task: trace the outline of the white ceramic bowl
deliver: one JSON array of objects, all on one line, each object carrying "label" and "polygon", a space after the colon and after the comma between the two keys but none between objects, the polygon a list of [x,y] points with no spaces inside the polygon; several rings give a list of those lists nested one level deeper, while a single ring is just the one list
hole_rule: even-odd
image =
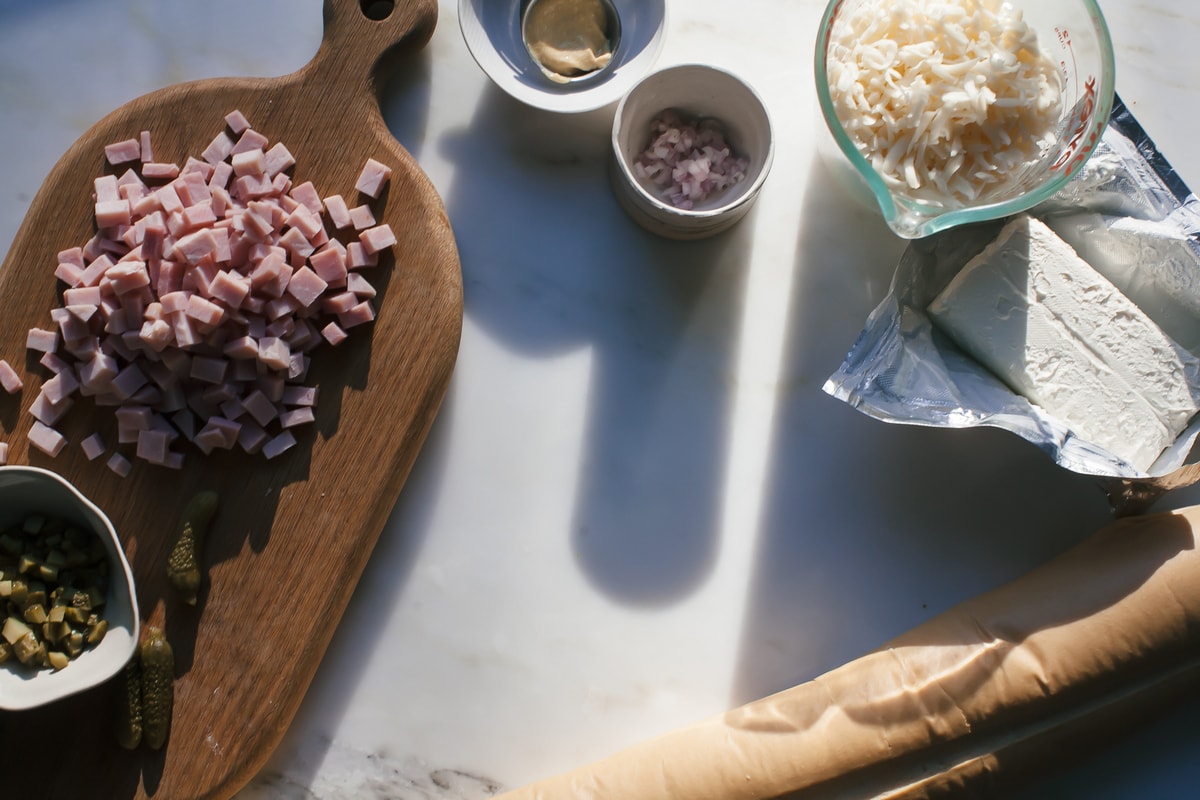
[{"label": "white ceramic bowl", "polygon": [[547,77],[526,49],[521,32],[521,17],[528,0],[459,0],[458,11],[460,29],[471,55],[493,82],[511,96],[530,106],[555,112],[574,113],[594,110],[617,102],[637,80],[649,71],[661,50],[666,23],[666,0],[611,0],[620,19],[620,38],[610,63],[592,78],[568,83],[556,83]]},{"label": "white ceramic bowl", "polygon": [[[628,214],[647,230],[671,239],[700,239],[720,233],[737,223],[750,209],[768,175],[773,161],[774,143],[769,115],[759,95],[744,81],[727,71],[707,65],[685,64],[655,72],[638,82],[618,106],[611,135],[610,172],[615,195]],[[669,108],[691,118],[712,118],[718,121],[734,154],[749,159],[745,179],[686,211],[675,207],[635,174],[633,165],[649,144],[653,118]]]},{"label": "white ceramic bowl", "polygon": [[108,632],[99,644],[85,651],[60,671],[42,669],[33,671],[11,661],[0,665],[0,709],[19,710],[46,704],[91,688],[106,681],[122,669],[136,649],[140,629],[134,581],[130,567],[111,522],[105,514],[65,479],[48,470],[23,466],[0,466],[0,531],[36,512],[61,517],[92,531],[103,541],[108,552],[110,575],[105,610]]}]

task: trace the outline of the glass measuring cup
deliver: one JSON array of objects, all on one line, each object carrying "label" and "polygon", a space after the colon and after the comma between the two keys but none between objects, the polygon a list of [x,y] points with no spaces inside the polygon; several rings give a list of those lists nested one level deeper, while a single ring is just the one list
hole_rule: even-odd
[{"label": "glass measuring cup", "polygon": [[867,5],[876,5],[887,11],[904,0],[831,0],[820,23],[815,50],[815,75],[817,96],[828,135],[818,134],[818,149],[833,156],[828,162],[858,196],[877,205],[890,229],[905,239],[919,238],[958,225],[1003,217],[1029,209],[1056,193],[1080,170],[1097,145],[1112,111],[1115,77],[1114,56],[1109,32],[1096,0],[1016,0],[1025,20],[1036,34],[1039,47],[1057,67],[1062,83],[1061,108],[1053,143],[1009,181],[966,202],[948,196],[941,202],[918,199],[901,188],[890,188],[839,121],[830,89],[827,56],[832,37],[831,30],[839,14],[846,14]]}]

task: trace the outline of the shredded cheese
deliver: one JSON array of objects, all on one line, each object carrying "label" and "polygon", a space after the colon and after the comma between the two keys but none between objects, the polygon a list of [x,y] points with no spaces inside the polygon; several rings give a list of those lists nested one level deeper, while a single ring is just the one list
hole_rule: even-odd
[{"label": "shredded cheese", "polygon": [[848,3],[832,23],[825,64],[837,118],[858,149],[893,192],[940,207],[973,202],[996,196],[1020,183],[1027,170],[1054,144],[1061,111],[1062,81],[1054,63],[1039,47],[1036,32],[1024,21],[1020,10],[1001,0],[893,0],[889,2]]}]

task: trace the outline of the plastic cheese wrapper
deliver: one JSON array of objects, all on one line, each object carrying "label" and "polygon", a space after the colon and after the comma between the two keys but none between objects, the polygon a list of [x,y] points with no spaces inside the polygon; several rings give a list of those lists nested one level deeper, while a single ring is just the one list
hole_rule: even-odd
[{"label": "plastic cheese wrapper", "polygon": [[1199,507],[1119,519],[1060,556],[1015,581],[956,606],[871,653],[798,686],[621,751],[605,759],[499,796],[503,800],[811,800],[861,800],[865,798],[1004,797],[1032,776],[1042,775],[1071,755],[1128,730],[1133,719],[1178,701],[1180,691],[1200,684],[1200,512]]},{"label": "plastic cheese wrapper", "polygon": [[[1061,466],[1080,473],[1118,480],[1108,483],[1131,495],[1192,483],[1200,476],[1200,470],[1184,467],[1200,425],[1195,419],[1144,472],[1073,434],[1065,424],[1016,393],[934,327],[925,309],[969,261],[999,235],[1005,219],[948,230],[910,243],[898,263],[889,294],[873,312],[840,368],[825,382],[824,391],[883,421],[948,427],[993,426],[1014,432],[1044,450]],[[1101,143],[1080,174],[1053,198],[1028,212],[1046,224],[1177,343],[1200,355],[1200,205],[1118,97]]]}]

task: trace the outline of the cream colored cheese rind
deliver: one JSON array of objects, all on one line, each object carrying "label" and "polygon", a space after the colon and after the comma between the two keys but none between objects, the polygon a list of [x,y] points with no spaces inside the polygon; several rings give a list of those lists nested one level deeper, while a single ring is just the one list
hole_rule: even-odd
[{"label": "cream colored cheese rind", "polygon": [[928,308],[931,318],[960,346],[1015,390],[1064,423],[1074,434],[1105,449],[1142,472],[1147,471],[1160,454],[1181,433],[1199,409],[1193,388],[1200,370],[1200,361],[1173,341],[1127,297],[1082,259],[1041,221],[1023,214],[1008,223],[994,241],[962,269]]}]

